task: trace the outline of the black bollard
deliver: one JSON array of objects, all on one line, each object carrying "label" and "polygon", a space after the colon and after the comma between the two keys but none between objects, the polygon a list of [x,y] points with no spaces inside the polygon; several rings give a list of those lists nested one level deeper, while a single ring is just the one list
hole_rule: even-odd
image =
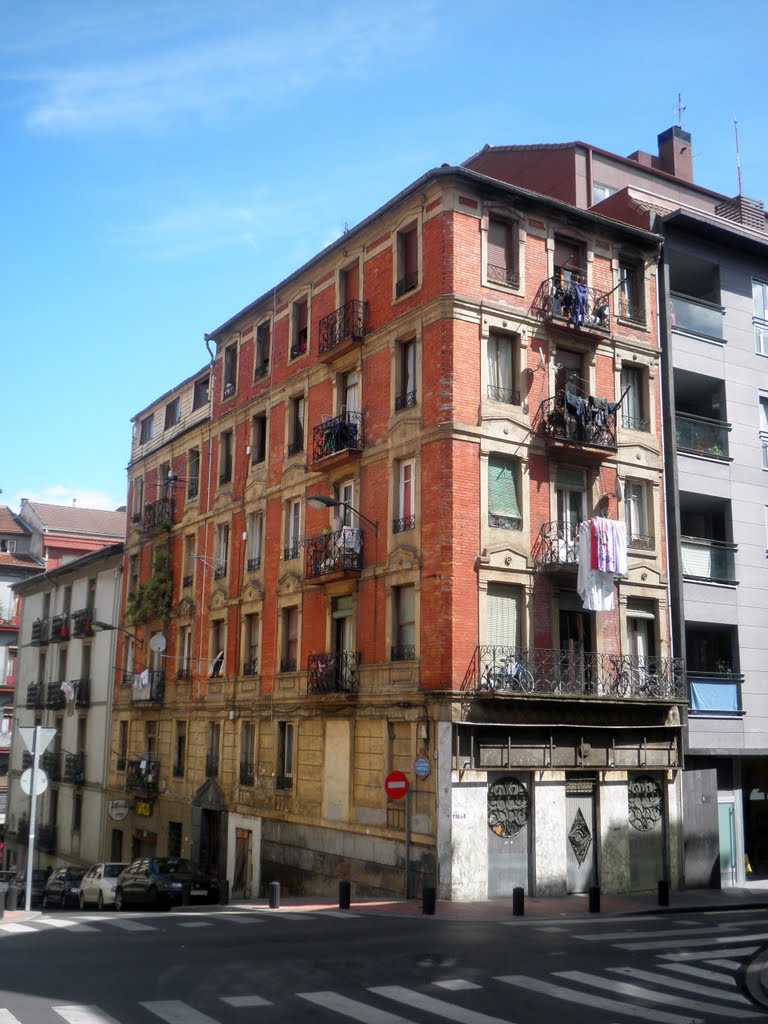
[{"label": "black bollard", "polygon": [[339,909],[349,909],[351,900],[351,886],[350,882],[346,880],[339,881]]},{"label": "black bollard", "polygon": [[436,908],[436,889],[433,887],[423,887],[422,904],[423,914],[428,915],[434,915]]},{"label": "black bollard", "polygon": [[589,897],[589,913],[600,913],[600,886],[591,886],[588,893]]},{"label": "black bollard", "polygon": [[660,880],[658,883],[658,905],[665,907],[670,905],[670,893],[669,882],[666,880]]},{"label": "black bollard", "polygon": [[14,911],[18,909],[18,903],[19,891],[17,887],[13,885],[9,887],[6,899],[6,908],[11,911]]},{"label": "black bollard", "polygon": [[226,878],[219,881],[219,905],[227,905],[229,902],[229,882]]},{"label": "black bollard", "polygon": [[268,884],[269,906],[270,909],[280,909],[280,882],[272,882]]},{"label": "black bollard", "polygon": [[181,899],[181,906],[189,906],[191,903],[191,883],[187,882],[182,884]]},{"label": "black bollard", "polygon": [[514,887],[512,896],[513,894],[512,910],[513,916],[524,916],[524,902],[525,896],[523,887]]}]

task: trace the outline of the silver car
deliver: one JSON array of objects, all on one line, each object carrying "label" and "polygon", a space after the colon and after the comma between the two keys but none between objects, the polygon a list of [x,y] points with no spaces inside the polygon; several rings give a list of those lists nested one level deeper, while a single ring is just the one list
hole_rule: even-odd
[{"label": "silver car", "polygon": [[83,909],[94,904],[102,911],[106,906],[113,906],[115,902],[115,888],[118,876],[129,865],[125,863],[113,862],[95,864],[85,875],[80,882],[79,907]]}]

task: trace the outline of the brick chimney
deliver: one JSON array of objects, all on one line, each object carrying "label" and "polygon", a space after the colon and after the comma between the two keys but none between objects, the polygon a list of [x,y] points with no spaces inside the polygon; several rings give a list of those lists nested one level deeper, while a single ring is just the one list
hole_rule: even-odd
[{"label": "brick chimney", "polygon": [[659,156],[658,167],[664,171],[686,181],[693,182],[691,135],[679,127],[675,126],[658,135]]}]

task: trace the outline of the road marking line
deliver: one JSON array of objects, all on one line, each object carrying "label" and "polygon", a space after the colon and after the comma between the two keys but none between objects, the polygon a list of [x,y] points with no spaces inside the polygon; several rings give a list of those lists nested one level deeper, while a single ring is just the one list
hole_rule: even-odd
[{"label": "road marking line", "polygon": [[8,1010],[4,1008],[0,1008],[0,1024],[20,1024],[17,1018]]},{"label": "road marking line", "polygon": [[458,1022],[458,1024],[510,1024],[507,1020],[475,1011],[399,986],[388,986],[372,987],[367,990],[374,994],[400,1002],[410,1007],[438,1015],[442,1020]]},{"label": "road marking line", "polygon": [[346,919],[347,918],[359,918],[361,915],[349,911],[341,910],[323,910],[318,912],[323,917],[329,917]]},{"label": "road marking line", "polygon": [[537,978],[512,975],[514,976],[498,976],[496,980],[580,1005],[592,1007],[618,1013],[619,1015],[633,1017],[649,1021],[653,1024],[705,1024],[702,1019],[666,1012],[656,1008],[638,1006],[554,984]]},{"label": "road marking line", "polygon": [[157,930],[156,927],[128,918],[118,917],[105,919],[104,923],[114,926],[122,930],[131,932],[144,931],[152,931]]},{"label": "road marking line", "polygon": [[71,919],[47,918],[43,918],[38,919],[38,923],[44,926],[55,928],[73,928],[80,932],[95,932],[99,930],[83,923],[79,920]]},{"label": "road marking line", "polygon": [[165,1000],[161,1001],[139,1002],[144,1008],[169,1024],[219,1024],[214,1019],[193,1008],[184,1002],[176,1000]]},{"label": "road marking line", "polygon": [[719,949],[700,950],[693,952],[680,952],[664,954],[658,954],[660,958],[679,961],[700,960],[712,962],[720,966],[724,965],[723,960],[714,958],[725,957],[745,957],[757,951],[760,946],[749,946],[747,947],[736,947],[728,949]]},{"label": "road marking line", "polygon": [[212,922],[208,921],[192,921],[188,922],[179,922],[179,927],[192,928],[204,928],[212,926]]},{"label": "road marking line", "polygon": [[272,910],[264,908],[256,910],[255,913],[265,916],[279,917],[284,920],[293,921],[307,921],[312,919],[312,916],[306,913],[278,909]]},{"label": "road marking line", "polygon": [[[713,1008],[711,1003],[686,998],[650,990],[638,985],[617,981],[611,978],[604,978],[579,971],[558,972],[556,976],[600,989],[604,989],[634,999],[640,999],[693,1010],[699,1012],[709,1013]],[[729,1007],[717,1006],[717,1013],[721,1016],[743,1018],[759,1017],[764,1015]]]},{"label": "road marking line", "polygon": [[296,993],[300,998],[316,1005],[351,1018],[362,1024],[413,1024],[413,1022],[396,1014],[376,1008],[330,991],[316,991],[318,992]]},{"label": "road marking line", "polygon": [[713,959],[706,962],[713,965],[725,968],[731,970],[739,970],[743,965],[738,961],[726,959]]},{"label": "road marking line", "polygon": [[[657,937],[667,939],[674,939],[683,938],[688,945],[687,939],[700,935],[707,936],[707,942],[718,941],[733,941],[733,936],[723,939],[716,940],[712,938],[712,927],[704,928],[666,931],[658,927],[654,930],[644,931],[638,928],[630,931],[583,935],[575,934],[571,938],[592,942],[626,940],[637,940],[644,936],[653,939]],[[723,929],[734,929],[740,926],[734,924],[723,925]]]},{"label": "road marking line", "polygon": [[734,987],[738,984],[733,976],[715,971],[710,971],[684,964],[659,964],[662,969],[696,977]]},{"label": "road marking line", "polygon": [[[677,944],[692,948],[700,946],[716,947],[722,944],[738,942],[751,942],[768,939],[768,932],[755,933],[715,937],[711,936],[703,939],[697,939]],[[641,950],[658,948],[667,944],[665,940],[656,940],[647,942],[618,943],[618,948],[629,950]]]},{"label": "road marking line", "polygon": [[15,934],[34,932],[39,930],[26,925],[13,923],[0,925],[0,930],[8,933]]},{"label": "road marking line", "polygon": [[617,968],[608,968],[608,972],[619,974],[642,981],[647,981],[657,985],[662,985],[666,987],[733,1002],[749,1007],[753,1005],[748,999],[738,993],[724,992],[713,987],[695,983],[689,980],[665,977],[654,973],[629,967],[619,967]]},{"label": "road marking line", "polygon": [[474,990],[482,988],[479,985],[463,979],[452,979],[433,982],[433,985],[450,991],[469,990]]},{"label": "road marking line", "polygon": [[220,997],[221,1001],[231,1006],[238,1008],[247,1008],[252,1007],[273,1005],[270,1001],[255,995],[243,996]]},{"label": "road marking line", "polygon": [[65,1005],[61,1006],[53,1006],[52,1010],[60,1016],[70,1024],[117,1024],[114,1018],[98,1009],[97,1007],[84,1005]]}]

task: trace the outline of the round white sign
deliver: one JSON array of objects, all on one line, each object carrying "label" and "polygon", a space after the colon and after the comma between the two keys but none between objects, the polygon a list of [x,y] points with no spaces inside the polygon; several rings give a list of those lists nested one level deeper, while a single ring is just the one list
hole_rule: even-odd
[{"label": "round white sign", "polygon": [[[46,773],[42,769],[38,768],[35,774],[35,795],[39,796],[47,790],[48,780]],[[32,789],[32,768],[28,768],[21,774],[20,784],[23,792],[27,795],[31,795]]]}]

